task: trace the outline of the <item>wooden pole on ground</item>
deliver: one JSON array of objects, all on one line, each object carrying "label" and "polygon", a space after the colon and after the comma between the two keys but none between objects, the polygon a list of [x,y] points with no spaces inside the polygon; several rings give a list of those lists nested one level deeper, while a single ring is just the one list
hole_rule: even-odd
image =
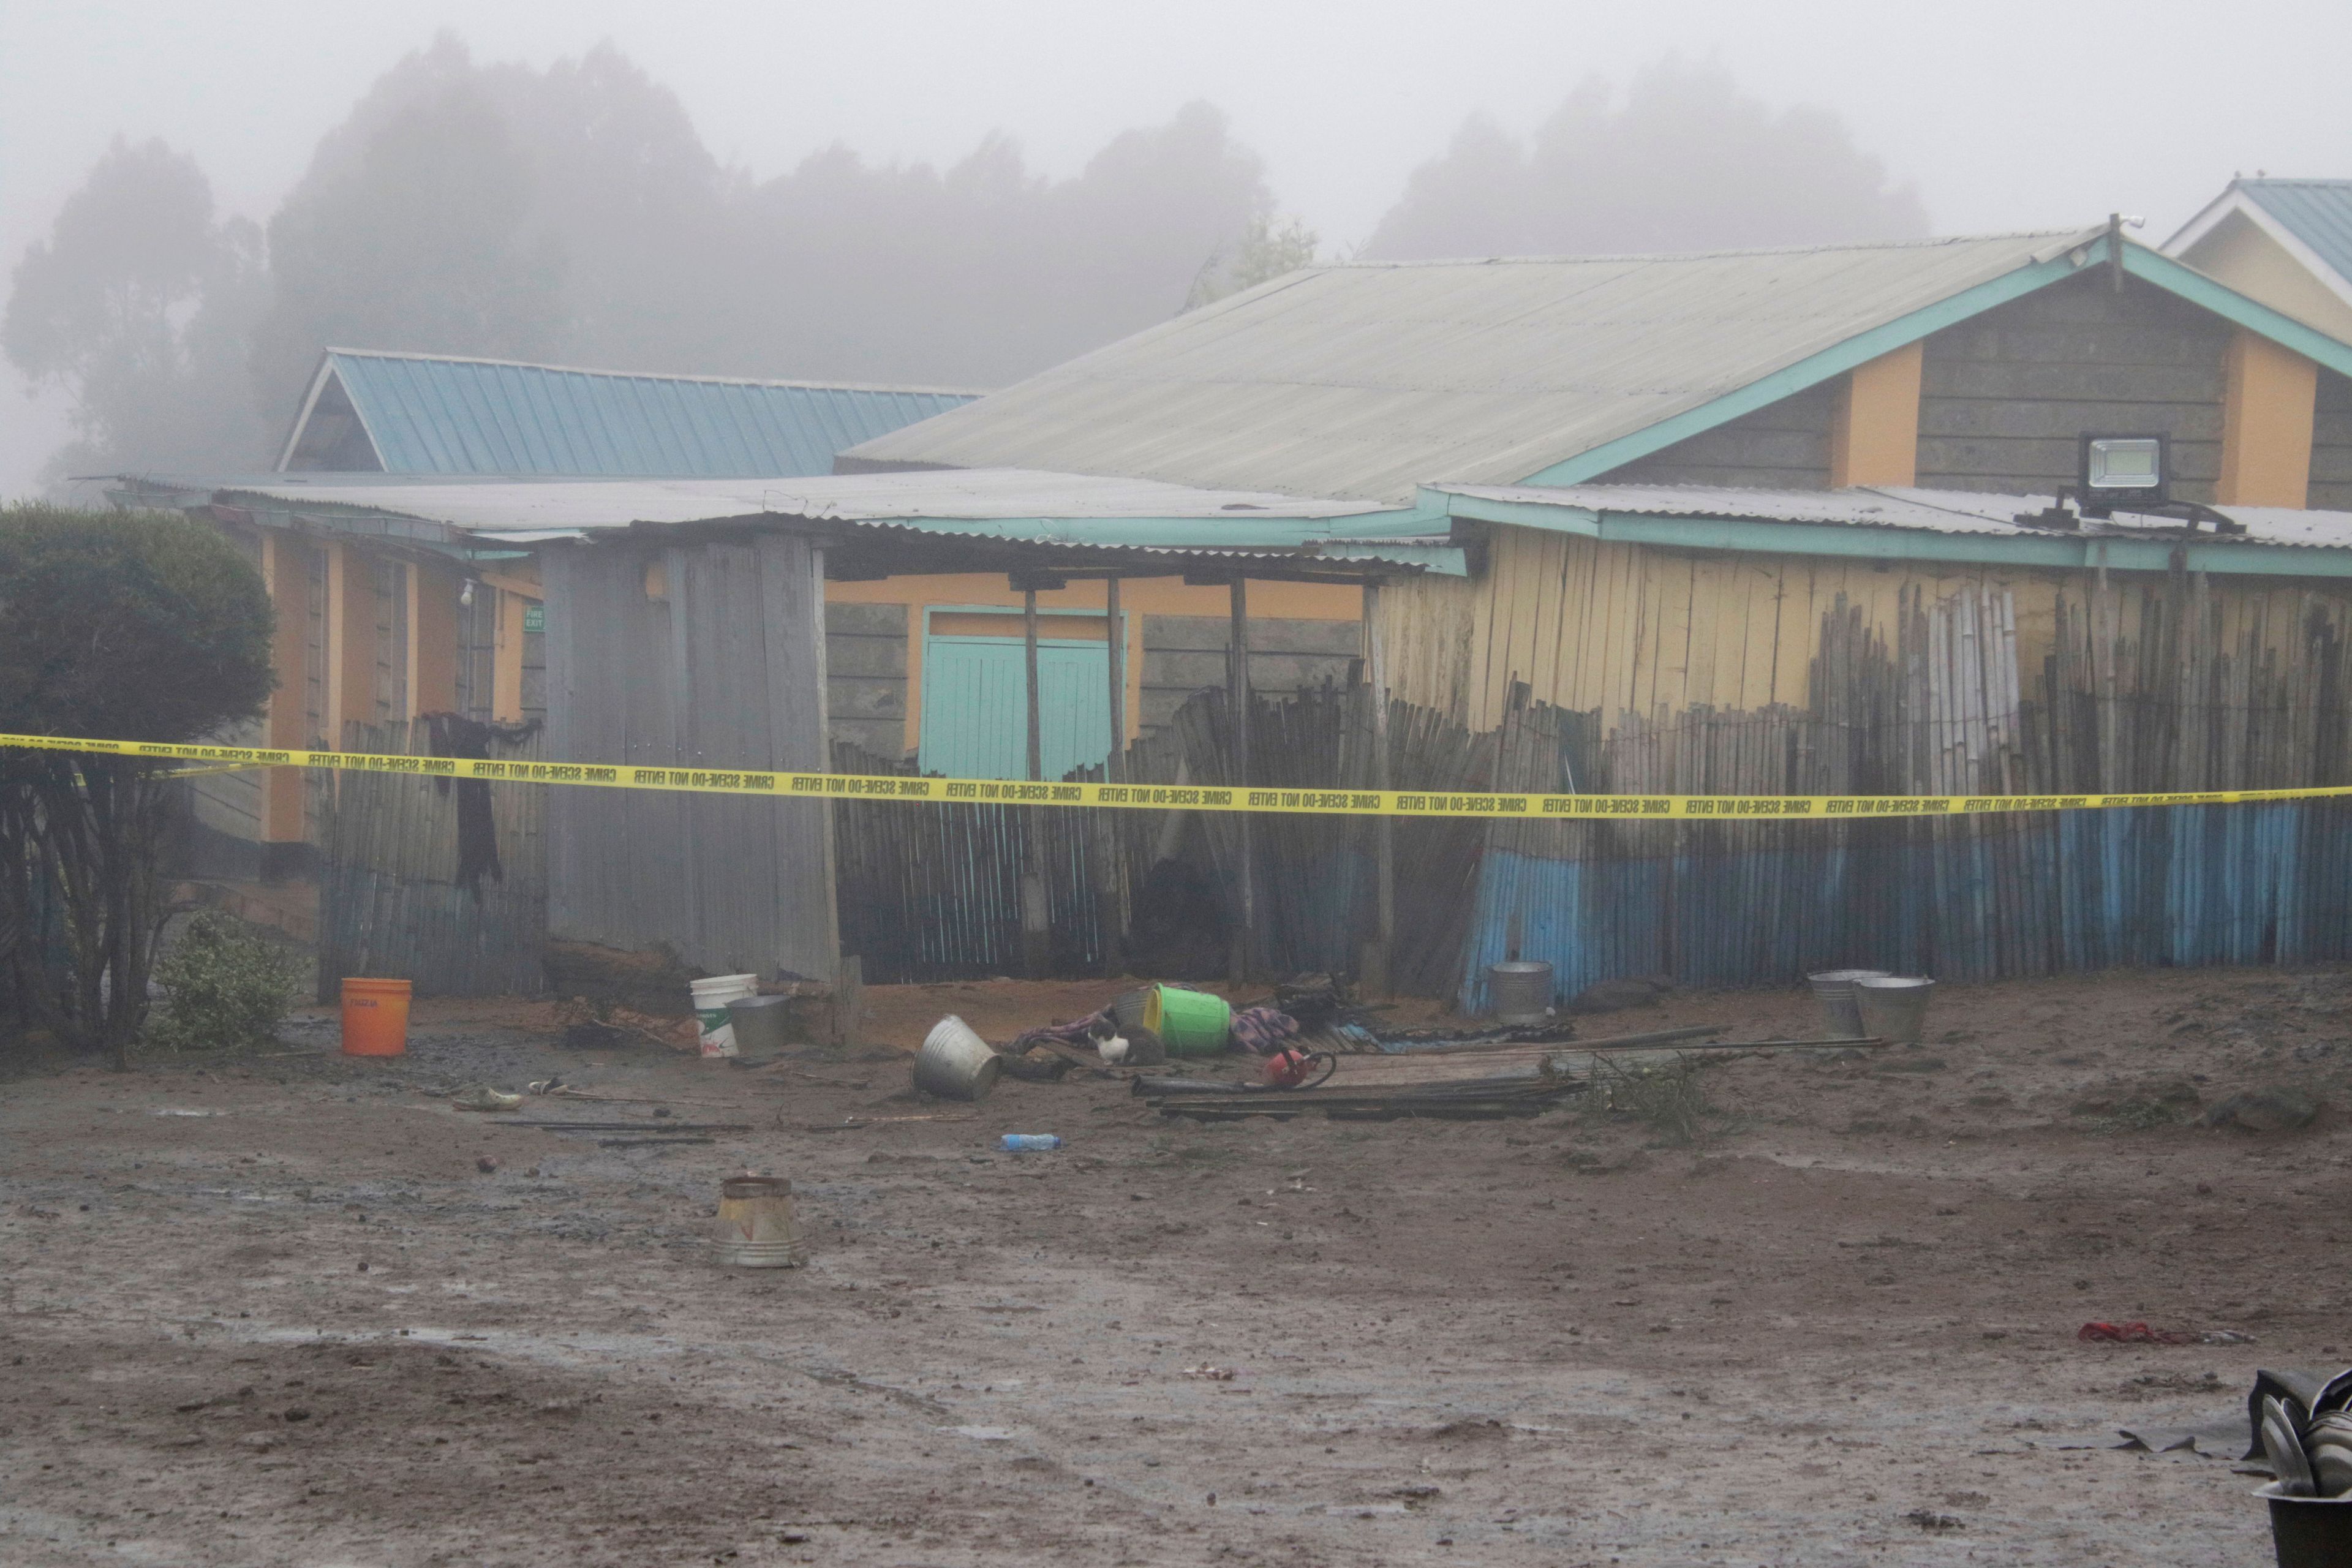
[{"label": "wooden pole on ground", "polygon": [[[1246,579],[1236,575],[1230,584],[1230,629],[1228,658],[1228,716],[1231,753],[1230,783],[1236,791],[1245,791],[1251,784],[1250,726],[1251,709]],[[1228,977],[1234,984],[1246,981],[1255,948],[1256,925],[1255,901],[1252,816],[1244,811],[1237,816],[1236,893],[1237,922],[1231,940]]]},{"label": "wooden pole on ground", "polygon": [[[1034,979],[1045,976],[1050,958],[1050,933],[1044,869],[1044,846],[1047,826],[1041,815],[1015,811],[1010,815],[1023,838],[1021,896],[1022,947],[1025,973]],[[1042,714],[1039,668],[1037,590],[1033,586],[1024,589],[1024,663],[1026,702],[1026,777],[1033,782],[1042,781]]]}]

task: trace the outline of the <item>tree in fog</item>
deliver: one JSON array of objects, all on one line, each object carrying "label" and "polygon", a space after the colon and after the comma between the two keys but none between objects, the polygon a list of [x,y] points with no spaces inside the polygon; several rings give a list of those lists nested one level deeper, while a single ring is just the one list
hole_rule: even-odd
[{"label": "tree in fog", "polygon": [[993,136],[954,165],[876,164],[838,145],[762,184],[725,169],[707,152],[677,100],[607,45],[546,70],[477,63],[446,36],[390,70],[331,135],[269,226],[275,299],[256,346],[257,383],[267,406],[288,407],[321,348],[333,343],[687,373],[994,385],[1172,315],[1205,259],[1235,243],[1271,202],[1257,158],[1232,142],[1221,114],[1195,104],[1163,126],[1121,133],[1074,177],[1055,182],[1031,173],[1013,142]]},{"label": "tree in fog", "polygon": [[1636,75],[1621,100],[1602,81],[1588,80],[1524,144],[1479,118],[1468,121],[1444,154],[1417,170],[1365,247],[1371,257],[1402,259],[1470,256],[1624,254],[1916,238],[1927,234],[1927,217],[1912,186],[1893,184],[1884,164],[1857,147],[1841,120],[1829,110],[1801,107],[1777,112],[1742,91],[1726,70],[1668,59]]},{"label": "tree in fog", "polygon": [[192,160],[153,141],[135,146],[118,142],[100,157],[85,184],[62,205],[48,239],[32,244],[16,268],[5,316],[0,316],[0,352],[38,388],[61,391],[70,402],[75,439],[49,460],[52,473],[255,467],[268,446],[267,427],[246,395],[247,336],[264,297],[260,234],[249,222],[217,219],[209,184]]},{"label": "tree in fog", "polygon": [[1204,263],[1240,242],[1273,202],[1257,156],[1233,141],[1222,113],[1198,102],[1182,109],[1165,125],[1121,132],[1074,176],[1055,182],[1030,173],[1016,144],[996,136],[951,166],[871,164],[845,148],[830,149],[746,195],[734,217],[739,240],[727,253],[742,275],[730,290],[747,325],[741,348],[787,373],[988,386],[1016,379],[1164,320],[1180,310]]},{"label": "tree in fog", "polygon": [[1257,215],[1234,247],[1214,252],[1196,275],[1183,307],[1189,310],[1316,264],[1320,236],[1295,216],[1277,223],[1270,212]]},{"label": "tree in fog", "polygon": [[531,360],[553,357],[565,346],[565,239],[547,222],[535,150],[521,144],[509,107],[453,40],[402,62],[362,100],[348,121],[322,140],[304,176],[268,224],[271,302],[254,336],[254,390],[262,405],[289,409],[324,346],[335,345]]}]

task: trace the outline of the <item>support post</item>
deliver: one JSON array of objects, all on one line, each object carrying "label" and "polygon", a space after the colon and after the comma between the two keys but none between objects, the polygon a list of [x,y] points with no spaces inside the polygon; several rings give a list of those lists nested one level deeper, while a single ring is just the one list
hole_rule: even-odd
[{"label": "support post", "polygon": [[[1049,824],[1041,810],[1017,816],[1023,845],[1021,885],[1022,948],[1025,973],[1032,978],[1045,977],[1050,962],[1050,932],[1044,866],[1044,845]],[[1026,777],[1033,782],[1042,781],[1042,718],[1038,653],[1037,590],[1033,586],[1024,590],[1024,664],[1026,703]]]},{"label": "support post", "polygon": [[[266,741],[272,748],[300,749],[310,745],[306,721],[310,575],[307,548],[289,533],[274,529],[262,532],[264,580],[277,617],[271,661],[278,682],[268,702]],[[272,768],[263,772],[260,847],[262,879],[266,881],[285,881],[299,874],[308,858],[305,778],[299,768]]]},{"label": "support post", "polygon": [[1122,782],[1124,774],[1124,750],[1127,743],[1126,700],[1126,651],[1120,600],[1120,579],[1114,574],[1106,579],[1107,649],[1110,750],[1106,763],[1105,782]]},{"label": "support post", "polygon": [[[1231,582],[1227,715],[1230,749],[1230,781],[1235,791],[1245,791],[1251,784],[1249,638],[1248,635],[1246,579],[1237,576]],[[1228,979],[1237,984],[1246,981],[1255,947],[1256,925],[1255,901],[1253,816],[1246,811],[1237,814],[1236,900],[1237,921],[1231,937]]]},{"label": "support post", "polygon": [[[1124,972],[1130,915],[1126,847],[1129,829],[1126,812],[1097,811],[1091,814],[1097,826],[1094,842],[1104,859],[1099,887],[1104,901],[1107,942],[1106,966],[1113,973]],[[1105,763],[1105,783],[1124,783],[1127,738],[1126,683],[1127,674],[1126,645],[1119,578],[1115,572],[1106,579],[1106,620],[1107,668],[1110,746]]]},{"label": "support post", "polygon": [[[1373,932],[1360,963],[1359,986],[1367,996],[1390,995],[1395,926],[1394,889],[1394,817],[1384,814],[1373,819],[1375,879]],[[1371,788],[1383,792],[1392,788],[1389,728],[1390,710],[1387,662],[1381,622],[1381,585],[1372,581],[1363,587],[1363,634],[1366,676],[1371,707]]]}]

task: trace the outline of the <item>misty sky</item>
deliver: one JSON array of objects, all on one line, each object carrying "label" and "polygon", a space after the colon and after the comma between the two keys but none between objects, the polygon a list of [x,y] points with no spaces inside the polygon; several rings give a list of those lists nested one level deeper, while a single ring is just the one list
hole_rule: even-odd
[{"label": "misty sky", "polygon": [[[1593,5],[1468,0],[1141,4],[697,4],[681,0],[383,0],[362,6],[321,0],[111,0],[88,5],[0,0],[0,266],[12,268],[114,135],[159,136],[196,157],[226,209],[265,220],[300,173],[319,138],[395,59],[450,28],[482,59],[544,65],[606,38],[680,98],[712,152],[760,178],[837,141],[873,158],[953,162],[992,129],[1011,132],[1040,173],[1070,174],[1120,129],[1166,121],[1184,102],[1205,98],[1230,114],[1234,136],[1264,155],[1276,195],[1341,250],[1369,236],[1415,167],[1441,152],[1470,112],[1524,133],[1590,74],[1622,79],[1669,51],[1718,62],[1769,104],[1816,104],[1843,115],[1859,145],[1916,186],[1937,233],[2088,224],[2114,208],[2146,214],[2158,239],[2239,171],[2352,176],[2352,112],[2347,112],[2342,63],[2352,57],[2352,6],[2336,0],[2241,0],[2235,5],[1780,0]],[[65,429],[56,412],[26,403],[13,381],[0,389],[0,496],[22,491]]]}]

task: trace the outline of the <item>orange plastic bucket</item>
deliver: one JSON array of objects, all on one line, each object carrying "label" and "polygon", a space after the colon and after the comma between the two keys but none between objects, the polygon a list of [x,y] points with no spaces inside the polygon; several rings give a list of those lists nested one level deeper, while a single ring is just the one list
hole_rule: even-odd
[{"label": "orange plastic bucket", "polygon": [[341,1050],[346,1056],[391,1057],[404,1055],[411,995],[410,980],[348,977],[341,982]]}]

